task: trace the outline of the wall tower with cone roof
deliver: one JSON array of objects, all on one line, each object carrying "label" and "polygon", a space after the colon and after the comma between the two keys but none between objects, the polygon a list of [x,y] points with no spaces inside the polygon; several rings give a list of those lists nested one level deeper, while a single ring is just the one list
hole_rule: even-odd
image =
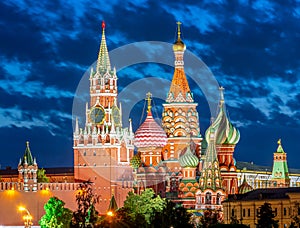
[{"label": "wall tower with cone roof", "polygon": [[18,166],[19,177],[19,181],[24,183],[24,191],[28,191],[32,190],[33,191],[37,191],[37,174],[38,166],[36,162],[36,159],[32,157],[31,151],[29,146],[29,142],[27,140],[26,144],[26,148],[23,157],[21,158],[20,159]]},{"label": "wall tower with cone roof", "polygon": [[278,146],[276,152],[274,153],[273,160],[273,165],[271,181],[271,186],[276,187],[289,187],[290,185],[290,180],[287,162],[287,155],[284,150],[281,143],[281,139],[279,139],[277,143],[278,143]]}]

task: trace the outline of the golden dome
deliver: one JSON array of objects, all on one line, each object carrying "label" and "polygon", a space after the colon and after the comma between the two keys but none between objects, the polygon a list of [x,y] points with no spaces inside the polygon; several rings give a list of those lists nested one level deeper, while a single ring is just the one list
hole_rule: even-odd
[{"label": "golden dome", "polygon": [[174,52],[179,51],[185,51],[186,47],[186,46],[183,41],[182,41],[180,37],[181,33],[180,28],[181,23],[179,22],[177,22],[178,28],[177,35],[177,39],[174,44],[173,46],[173,50]]}]

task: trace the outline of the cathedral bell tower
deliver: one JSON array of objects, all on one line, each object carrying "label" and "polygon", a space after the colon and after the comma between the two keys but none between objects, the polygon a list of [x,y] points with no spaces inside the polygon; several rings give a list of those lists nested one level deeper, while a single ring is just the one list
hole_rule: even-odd
[{"label": "cathedral bell tower", "polygon": [[192,142],[196,148],[196,155],[200,157],[201,144],[202,138],[201,138],[198,113],[196,109],[198,104],[194,102],[193,95],[190,89],[184,70],[184,53],[186,46],[181,38],[181,33],[180,22],[177,22],[177,39],[174,44],[173,48],[175,59],[175,68],[169,92],[168,92],[166,101],[163,105],[162,122],[162,126],[166,133],[168,138],[167,144],[163,149],[163,158],[167,166],[172,171],[179,171],[180,165],[178,160],[181,154],[187,148],[186,145]]},{"label": "cathedral bell tower", "polygon": [[102,37],[96,67],[91,69],[89,78],[90,82],[90,104],[86,104],[86,112],[85,125],[82,130],[79,126],[79,120],[76,118],[74,137],[74,173],[75,179],[83,181],[91,180],[97,186],[103,199],[100,209],[108,207],[109,200],[114,192],[117,199],[121,202],[125,200],[127,192],[131,190],[128,179],[132,171],[130,165],[130,160],[133,155],[133,136],[131,121],[128,128],[122,128],[122,113],[121,104],[117,106],[117,96],[118,94],[116,69],[111,69],[110,59],[106,43],[105,32],[106,25],[102,21]]}]

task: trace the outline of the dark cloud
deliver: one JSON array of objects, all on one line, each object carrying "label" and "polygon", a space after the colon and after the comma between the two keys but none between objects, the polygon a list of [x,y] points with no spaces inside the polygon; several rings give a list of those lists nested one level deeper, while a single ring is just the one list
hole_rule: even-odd
[{"label": "dark cloud", "polygon": [[[297,153],[296,143],[300,134],[299,94],[300,78],[298,72],[300,68],[300,45],[299,41],[300,17],[299,3],[292,1],[273,2],[269,1],[203,1],[195,3],[191,0],[182,2],[166,1],[162,2],[142,0],[133,0],[121,3],[117,0],[111,0],[108,5],[95,1],[85,1],[81,0],[68,2],[56,0],[43,2],[29,1],[6,1],[0,3],[0,119],[3,123],[0,127],[0,139],[6,151],[11,151],[8,157],[3,158],[2,163],[15,166],[25,149],[25,141],[30,140],[33,153],[37,158],[40,166],[54,166],[73,165],[72,150],[72,124],[71,119],[73,98],[79,82],[85,73],[97,58],[101,33],[101,21],[106,20],[106,35],[109,52],[125,44],[141,41],[156,41],[173,42],[176,37],[176,21],[182,21],[182,36],[187,48],[203,60],[210,69],[220,84],[225,87],[225,98],[230,119],[241,130],[241,140],[237,147],[236,156],[239,160],[249,161],[254,157],[261,158],[254,161],[259,164],[271,165],[272,155],[276,148],[276,142],[279,137],[283,138],[284,147],[288,153],[288,158],[296,157]],[[138,64],[121,70],[118,74],[119,91],[121,92],[138,80],[144,79],[145,88],[155,91],[158,87],[150,77],[159,78],[170,81],[173,74],[173,68],[159,64]],[[210,102],[201,89],[209,84],[199,68],[199,76],[204,78],[201,85],[188,76],[200,117],[201,132],[203,135],[210,122]],[[144,91],[134,90],[131,95],[136,102],[132,111],[134,128],[138,127],[145,95]],[[134,50],[135,56],[150,55],[159,52],[160,57],[173,58],[172,51],[162,53],[149,45],[143,49]],[[158,116],[161,115],[163,96],[156,99]],[[296,168],[299,162],[294,158],[288,165]],[[17,142],[12,145],[3,142],[8,142],[13,139]],[[112,64],[118,66],[118,62],[113,58]],[[167,88],[160,88],[161,92],[168,92]],[[129,53],[120,53],[124,55],[130,58]],[[213,96],[216,104],[218,95]],[[197,73],[192,70],[188,73]]]}]

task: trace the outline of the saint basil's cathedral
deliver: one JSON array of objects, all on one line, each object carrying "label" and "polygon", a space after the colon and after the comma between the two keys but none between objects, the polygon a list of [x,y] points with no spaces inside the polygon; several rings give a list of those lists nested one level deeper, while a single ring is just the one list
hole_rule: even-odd
[{"label": "saint basil's cathedral", "polygon": [[[176,42],[172,45],[175,59],[173,78],[163,106],[161,125],[154,120],[151,109],[152,105],[152,98],[151,91],[146,94],[147,110],[147,117],[134,134],[131,121],[128,128],[122,128],[122,108],[117,101],[118,90],[116,70],[111,68],[105,35],[105,23],[102,24],[102,36],[96,68],[90,71],[90,102],[86,106],[86,122],[84,127],[80,129],[77,118],[74,135],[74,179],[79,180],[90,180],[97,186],[102,196],[107,193],[107,199],[113,195],[122,202],[125,198],[128,192],[133,190],[138,194],[146,188],[152,188],[157,194],[183,204],[186,208],[196,209],[221,209],[221,201],[229,194],[238,193],[238,182],[235,164],[233,156],[235,147],[240,137],[239,131],[232,125],[226,114],[224,101],[223,88],[219,88],[220,93],[219,112],[217,116],[205,133],[205,140],[201,135],[197,107],[184,70],[184,53],[187,48],[181,38],[180,22],[178,22]],[[204,154],[201,153],[203,140],[207,146]],[[134,156],[134,146],[137,150]]]}]

